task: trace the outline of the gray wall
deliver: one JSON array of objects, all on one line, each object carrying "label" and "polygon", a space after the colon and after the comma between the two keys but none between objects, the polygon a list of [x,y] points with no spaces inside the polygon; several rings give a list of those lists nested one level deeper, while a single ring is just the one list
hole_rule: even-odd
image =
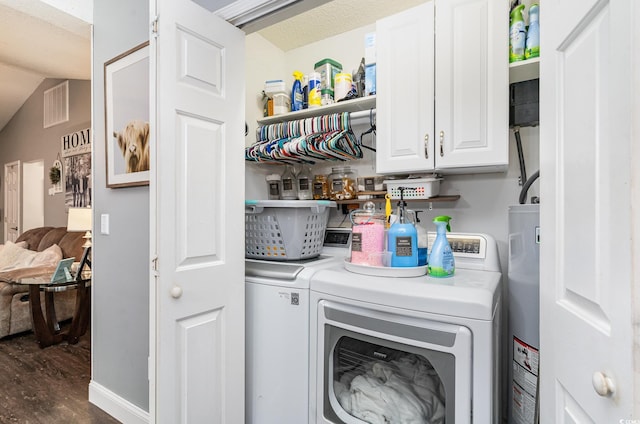
[{"label": "gray wall", "polygon": [[[0,132],[0,166],[3,171],[5,163],[19,160],[23,163],[42,160],[44,164],[45,175],[44,182],[44,226],[66,226],[67,216],[64,200],[64,193],[59,193],[52,196],[47,195],[50,184],[48,174],[49,170],[57,156],[61,154],[61,140],[62,136],[91,127],[91,82],[84,80],[69,80],[69,121],[47,128],[43,128],[43,99],[44,91],[64,81],[56,79],[45,79],[7,124]],[[4,181],[0,181],[0,203],[4,212]],[[0,225],[0,239],[4,241],[4,227]]]},{"label": "gray wall", "polygon": [[[147,363],[149,346],[149,186],[112,189],[106,187],[104,100],[104,62],[148,40],[148,0],[94,0],[94,76],[93,80],[94,100],[94,186],[94,213],[96,224],[93,240],[94,267],[93,282],[93,381],[144,410],[149,410]],[[101,214],[108,214],[110,221],[110,235],[100,234],[99,222]]]}]

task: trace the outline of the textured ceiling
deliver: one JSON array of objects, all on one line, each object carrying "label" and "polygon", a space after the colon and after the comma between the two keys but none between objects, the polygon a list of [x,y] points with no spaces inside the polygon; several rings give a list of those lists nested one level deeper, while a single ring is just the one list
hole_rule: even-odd
[{"label": "textured ceiling", "polygon": [[43,80],[47,78],[74,79],[90,79],[91,75],[90,25],[38,0],[0,0],[0,100],[0,130],[4,127]]},{"label": "textured ceiling", "polygon": [[378,19],[425,2],[426,0],[334,0],[308,11],[280,22],[257,32],[273,44],[285,51],[300,47],[313,42],[373,23]]}]

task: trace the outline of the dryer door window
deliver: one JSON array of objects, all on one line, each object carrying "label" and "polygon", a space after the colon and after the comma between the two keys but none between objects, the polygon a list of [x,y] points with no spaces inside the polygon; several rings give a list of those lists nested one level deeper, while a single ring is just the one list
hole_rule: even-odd
[{"label": "dryer door window", "polygon": [[[339,339],[334,348],[332,366],[333,384],[330,399],[335,398],[343,410],[355,417],[367,422],[380,422],[407,422],[444,423],[445,415],[446,393],[442,379],[430,361],[424,355],[408,352],[407,347],[397,346],[401,349],[389,347],[390,343],[376,344],[345,336]],[[431,357],[436,357],[445,379],[453,380],[454,356],[439,352],[432,352]]]},{"label": "dryer door window", "polygon": [[398,316],[345,305],[323,302],[322,324],[323,364],[322,381],[323,403],[322,408],[323,418],[318,422],[343,423],[403,423],[407,422],[440,424],[469,422],[471,405],[471,333],[466,327],[403,316]]}]

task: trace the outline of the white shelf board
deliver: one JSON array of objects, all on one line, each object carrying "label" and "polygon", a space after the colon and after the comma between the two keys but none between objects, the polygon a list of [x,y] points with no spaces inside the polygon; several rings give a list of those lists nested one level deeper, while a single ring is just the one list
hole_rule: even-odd
[{"label": "white shelf board", "polygon": [[539,78],[539,68],[540,58],[539,58],[526,59],[528,60],[514,62],[509,64],[509,82],[510,84],[518,82],[530,80],[534,79]]},{"label": "white shelf board", "polygon": [[376,95],[364,97],[336,103],[329,105],[282,114],[263,118],[257,121],[259,125],[264,125],[312,117],[335,113],[364,111],[376,108]]}]

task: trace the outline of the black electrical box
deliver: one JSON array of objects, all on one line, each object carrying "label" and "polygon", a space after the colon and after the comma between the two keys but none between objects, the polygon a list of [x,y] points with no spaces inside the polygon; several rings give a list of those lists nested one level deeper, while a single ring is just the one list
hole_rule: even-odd
[{"label": "black electrical box", "polygon": [[537,126],[539,123],[539,79],[534,79],[526,81],[510,84],[510,99],[509,122],[510,127],[516,127]]}]

